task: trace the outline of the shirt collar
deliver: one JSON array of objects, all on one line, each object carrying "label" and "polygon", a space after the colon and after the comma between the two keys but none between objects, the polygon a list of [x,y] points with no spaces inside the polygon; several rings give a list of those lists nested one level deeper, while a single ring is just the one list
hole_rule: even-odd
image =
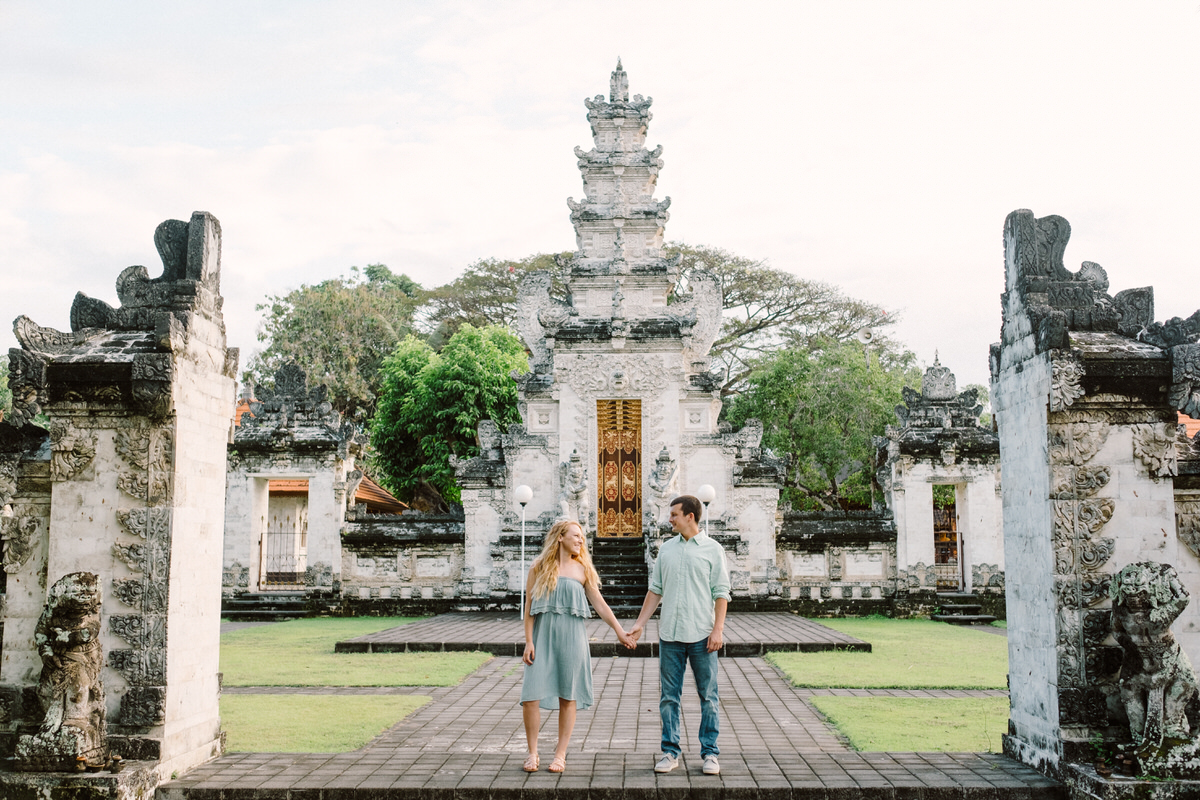
[{"label": "shirt collar", "polygon": [[[702,528],[690,541],[696,544],[701,544],[706,540],[710,538]],[[680,533],[679,537],[682,543],[686,545],[690,543],[689,540]]]}]

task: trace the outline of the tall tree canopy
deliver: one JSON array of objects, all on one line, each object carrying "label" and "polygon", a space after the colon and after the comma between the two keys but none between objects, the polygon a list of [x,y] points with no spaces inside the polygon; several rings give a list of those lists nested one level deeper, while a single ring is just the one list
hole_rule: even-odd
[{"label": "tall tree canopy", "polygon": [[886,365],[898,348],[884,341],[883,329],[896,322],[881,306],[845,296],[836,286],[798,277],[788,272],[770,267],[764,262],[739,256],[719,248],[689,245],[675,241],[664,248],[670,256],[680,255],[684,285],[689,271],[699,269],[715,273],[722,281],[724,320],[722,330],[711,351],[711,357],[727,371],[722,393],[727,395],[738,390],[747,379],[757,359],[781,349],[813,350],[815,342],[826,340],[849,341],[864,329],[870,329],[874,338],[873,345]]},{"label": "tall tree canopy", "polygon": [[[554,254],[536,254],[517,260],[482,259],[468,266],[460,277],[428,293],[427,305],[422,312],[433,332],[430,337],[435,346],[466,323],[474,326],[501,325],[515,330],[518,288],[524,276],[533,271],[548,270],[556,277],[551,291],[561,298],[565,298],[566,292],[557,279],[559,271]],[[563,253],[558,256],[569,257],[571,253]]]},{"label": "tall tree canopy", "polygon": [[312,286],[304,285],[288,294],[270,297],[255,308],[264,313],[258,339],[267,346],[252,357],[242,378],[259,383],[271,383],[278,368],[294,360],[305,370],[311,383],[325,383],[329,388],[331,404],[350,419],[368,420],[372,415],[382,386],[379,371],[384,359],[394,350],[398,342],[412,330],[413,315],[424,294],[420,286],[406,276],[393,274],[384,264],[371,264],[364,270],[352,267],[349,276],[330,279]]},{"label": "tall tree canopy", "polygon": [[411,335],[402,340],[381,366],[383,390],[371,428],[374,466],[378,468],[384,485],[403,499],[409,499],[421,480],[429,481],[448,501],[459,502],[460,495],[449,460],[452,454],[464,459],[478,454],[475,429],[481,419],[491,419],[502,429],[519,420],[516,385],[509,373],[529,369],[524,347],[512,333],[502,326],[477,327],[464,323],[438,353],[425,342]]},{"label": "tall tree canopy", "polygon": [[872,436],[883,434],[885,426],[895,420],[894,407],[900,402],[903,385],[920,386],[921,375],[910,352],[895,353],[887,364],[857,342],[813,341],[810,349],[784,349],[752,363],[744,392],[728,401],[725,411],[728,421],[736,427],[755,417],[764,423],[763,445],[781,454],[793,454],[783,496],[798,508],[830,509],[869,506],[871,500]]}]

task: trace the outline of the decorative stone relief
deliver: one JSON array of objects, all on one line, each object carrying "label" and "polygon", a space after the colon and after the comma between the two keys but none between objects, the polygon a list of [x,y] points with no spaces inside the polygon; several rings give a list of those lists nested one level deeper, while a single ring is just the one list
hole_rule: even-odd
[{"label": "decorative stone relief", "polygon": [[1120,691],[1135,745],[1153,750],[1168,744],[1182,744],[1192,732],[1185,713],[1198,696],[1196,676],[1188,659],[1170,632],[1170,626],[1188,604],[1189,596],[1171,565],[1140,561],[1123,568],[1111,583],[1110,596],[1113,602],[1113,634],[1125,653],[1120,675]]},{"label": "decorative stone relief", "polygon": [[1177,467],[1174,426],[1142,424],[1133,426],[1133,453],[1147,468],[1152,477],[1169,477],[1177,474]]},{"label": "decorative stone relief", "polygon": [[555,365],[556,380],[572,386],[581,399],[592,400],[602,394],[618,397],[643,397],[661,392],[668,386],[667,372],[660,357],[615,356],[594,354],[574,354],[572,358],[559,358]]},{"label": "decorative stone relief", "polygon": [[24,513],[20,513],[11,517],[0,517],[0,537],[4,544],[3,561],[4,571],[11,574],[23,568],[37,545],[40,526],[38,518]]},{"label": "decorative stone relief", "polygon": [[50,472],[53,480],[62,481],[71,479],[92,461],[96,452],[96,438],[94,433],[80,431],[64,420],[56,419],[50,425],[51,450]]},{"label": "decorative stone relief", "polygon": [[164,685],[166,680],[165,661],[165,651],[148,651],[124,649],[114,649],[108,653],[108,666],[121,673],[128,683],[133,686],[154,685]]},{"label": "decorative stone relief", "polygon": [[1052,464],[1067,464],[1082,465],[1096,455],[1106,442],[1110,428],[1106,422],[1072,422],[1064,424],[1055,424],[1050,426],[1049,456]]},{"label": "decorative stone relief", "polygon": [[149,649],[157,649],[165,646],[165,632],[162,618],[137,614],[131,615],[112,615],[108,617],[110,631],[136,648]]},{"label": "decorative stone relief", "polygon": [[133,508],[135,509],[117,510],[116,515],[118,521],[127,532],[142,539],[164,539],[168,537],[170,528],[170,510],[166,508]]},{"label": "decorative stone relief", "polygon": [[21,459],[19,453],[2,453],[0,457],[0,512],[4,511],[6,507],[10,505],[16,493],[17,473]]},{"label": "decorative stone relief", "polygon": [[1176,532],[1181,542],[1195,555],[1200,557],[1200,501],[1194,500],[1181,501],[1177,500],[1175,504],[1176,514]]},{"label": "decorative stone relief", "polygon": [[1169,394],[1169,400],[1174,407],[1191,417],[1200,418],[1200,344],[1182,344],[1171,348],[1172,368],[1172,383]]},{"label": "decorative stone relief", "polygon": [[165,717],[165,686],[131,686],[121,698],[119,717],[122,724],[131,726],[148,727],[161,723]]},{"label": "decorative stone relief", "polygon": [[112,555],[118,560],[124,563],[132,570],[136,572],[142,572],[147,552],[147,547],[141,544],[127,545],[119,543],[115,543],[112,547]]},{"label": "decorative stone relief", "polygon": [[94,573],[79,572],[66,575],[56,581],[49,591],[46,606],[36,626],[34,640],[42,662],[42,670],[37,687],[37,697],[44,716],[37,734],[19,737],[14,762],[18,769],[25,771],[75,771],[79,758],[88,764],[103,765],[107,760],[104,690],[100,677],[103,655],[99,639],[101,596],[98,577]]},{"label": "decorative stone relief", "polygon": [[1085,394],[1081,381],[1085,374],[1083,364],[1077,359],[1062,351],[1053,351],[1052,356],[1052,367],[1050,397],[1050,411],[1055,412],[1063,410]]},{"label": "decorative stone relief", "polygon": [[12,394],[11,408],[5,419],[17,428],[31,424],[41,411],[41,405],[44,401],[46,363],[29,351],[14,348],[9,350],[9,368],[8,387]]}]

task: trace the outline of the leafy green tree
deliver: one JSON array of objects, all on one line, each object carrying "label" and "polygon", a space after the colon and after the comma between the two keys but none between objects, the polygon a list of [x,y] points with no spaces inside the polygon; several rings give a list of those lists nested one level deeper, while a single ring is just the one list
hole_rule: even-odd
[{"label": "leafy green tree", "polygon": [[884,336],[885,329],[897,320],[880,306],[848,297],[833,285],[800,278],[788,272],[770,267],[764,261],[745,258],[719,248],[689,245],[675,241],[665,248],[666,254],[680,257],[685,291],[688,271],[699,269],[710,271],[721,278],[724,316],[723,328],[711,351],[711,357],[727,371],[722,394],[733,394],[742,387],[758,359],[781,349],[811,350],[819,340],[851,341],[864,329],[871,329],[873,354],[886,365],[903,356],[900,348]]},{"label": "leafy green tree", "polygon": [[885,426],[894,421],[894,407],[900,402],[903,385],[919,385],[921,375],[910,352],[897,354],[889,364],[870,357],[859,342],[812,341],[810,349],[784,349],[754,362],[746,380],[746,390],[726,403],[725,416],[736,428],[752,417],[764,423],[763,445],[780,454],[792,455],[783,496],[796,508],[829,509],[869,506],[871,500],[872,436],[883,434]]},{"label": "leafy green tree", "polygon": [[509,373],[529,369],[523,344],[508,330],[498,325],[479,328],[465,322],[438,353],[427,343],[411,335],[402,340],[384,362],[381,369],[383,390],[371,428],[373,460],[385,486],[403,499],[409,499],[422,479],[435,487],[450,503],[461,500],[449,456],[467,458],[479,454],[475,430],[480,419],[492,419],[502,430],[519,420],[516,385]]},{"label": "leafy green tree", "polygon": [[[482,259],[468,266],[460,277],[429,292],[423,314],[432,330],[431,341],[436,347],[465,324],[476,326],[501,325],[515,330],[518,288],[525,275],[533,271],[546,270],[556,277],[559,271],[555,258],[571,256],[570,252],[559,254],[536,254],[517,260]],[[552,287],[552,294],[565,300],[566,290],[556,278]]]},{"label": "leafy green tree", "polygon": [[255,308],[265,313],[257,339],[267,346],[252,357],[242,378],[270,385],[278,368],[291,361],[297,361],[307,374],[310,384],[324,383],[329,387],[331,404],[350,419],[368,420],[372,415],[382,386],[379,371],[384,359],[394,350],[398,342],[412,330],[413,315],[424,293],[419,285],[404,275],[395,275],[383,264],[371,264],[363,270],[352,266],[349,276],[330,279],[312,286],[304,285],[288,294],[272,296]]}]

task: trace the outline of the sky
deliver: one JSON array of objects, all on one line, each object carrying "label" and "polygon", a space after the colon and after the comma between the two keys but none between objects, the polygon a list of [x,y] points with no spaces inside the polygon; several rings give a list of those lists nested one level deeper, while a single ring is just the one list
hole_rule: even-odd
[{"label": "sky", "polygon": [[[1107,269],[1112,291],[1154,285],[1157,319],[1190,315],[1200,304],[1191,237],[1200,214],[1200,2],[647,2],[331,2],[77,3],[0,0],[0,321],[27,315],[40,325],[66,330],[76,290],[116,305],[115,277],[132,263],[162,274],[152,237],[159,222],[205,209],[222,221],[222,289],[229,345],[240,347],[243,367],[257,347],[258,302],[378,262],[431,288],[448,282],[478,258],[514,258],[575,248],[566,199],[583,195],[573,147],[592,147],[583,98],[607,92],[609,75],[620,56],[633,92],[655,98],[647,145],[665,147],[656,197],[672,197],[666,239],[722,248],[885,306],[897,321],[892,332],[928,366],[937,354],[962,385],[988,382],[988,345],[999,338],[1003,221],[1017,207],[1069,219],[1068,269],[1093,260]],[[17,346],[9,329],[0,347]]]}]

